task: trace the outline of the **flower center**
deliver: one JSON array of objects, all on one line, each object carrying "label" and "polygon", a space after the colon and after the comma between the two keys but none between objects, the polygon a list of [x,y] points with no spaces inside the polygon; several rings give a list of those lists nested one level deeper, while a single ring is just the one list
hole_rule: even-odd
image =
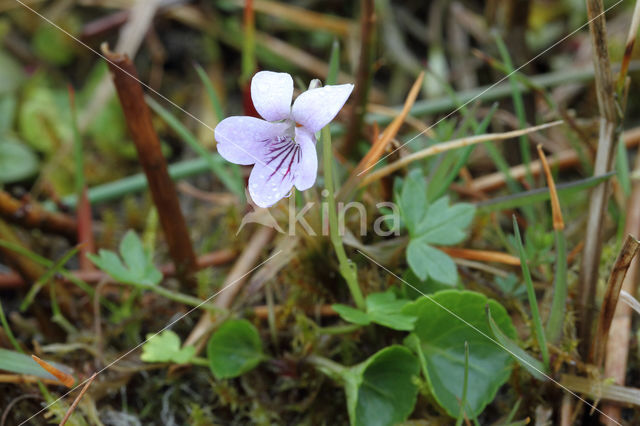
[{"label": "flower center", "polygon": [[271,169],[270,179],[278,173],[281,177],[282,182],[286,177],[292,173],[292,166],[296,163],[300,162],[301,158],[301,148],[294,138],[287,136],[278,136],[269,144],[267,148],[266,163],[267,167]]}]

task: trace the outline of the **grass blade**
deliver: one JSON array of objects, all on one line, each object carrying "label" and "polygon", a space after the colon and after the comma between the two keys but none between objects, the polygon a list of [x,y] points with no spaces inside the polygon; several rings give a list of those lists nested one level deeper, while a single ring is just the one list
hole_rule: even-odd
[{"label": "grass blade", "polygon": [[532,315],[532,320],[534,324],[534,329],[537,340],[543,359],[545,370],[549,368],[549,355],[546,340],[546,336],[544,332],[541,318],[539,313],[537,301],[533,284],[527,262],[527,258],[524,249],[518,225],[515,216],[513,216],[513,222],[514,230],[521,262],[521,266],[527,290],[528,297]]},{"label": "grass blade", "polygon": [[548,374],[548,368],[542,363],[540,361],[529,354],[502,332],[491,316],[491,314],[488,304],[486,307],[486,313],[490,327],[497,341],[509,351],[523,368],[524,368],[537,379],[542,381],[546,380],[545,374]]}]

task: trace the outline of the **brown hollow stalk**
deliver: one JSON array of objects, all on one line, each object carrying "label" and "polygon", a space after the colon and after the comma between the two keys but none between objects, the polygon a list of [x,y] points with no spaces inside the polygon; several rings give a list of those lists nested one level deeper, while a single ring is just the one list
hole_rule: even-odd
[{"label": "brown hollow stalk", "polygon": [[9,222],[28,229],[39,229],[45,232],[62,235],[70,239],[75,241],[77,234],[77,228],[76,221],[71,217],[65,214],[47,211],[33,203],[25,202],[16,199],[4,191],[0,191],[0,216]]},{"label": "brown hollow stalk", "polygon": [[[614,89],[607,42],[604,9],[602,0],[586,0],[590,31],[594,53],[593,57],[594,63],[596,90],[600,114],[599,138],[594,169],[594,176],[605,174],[611,169],[616,137],[616,123],[617,119],[614,98]],[[580,341],[580,351],[584,356],[588,351],[591,343],[592,323],[595,308],[594,304],[599,262],[602,250],[602,241],[601,234],[603,221],[610,192],[608,182],[603,182],[594,188],[591,194],[583,255],[579,273],[578,330],[578,337]]]},{"label": "brown hollow stalk", "polygon": [[354,102],[354,107],[350,113],[347,132],[344,141],[344,146],[342,151],[347,158],[353,151],[359,138],[367,103],[367,98],[371,75],[371,60],[373,31],[375,20],[374,0],[361,0],[361,34],[360,55],[353,96]]},{"label": "brown hollow stalk", "polygon": [[166,161],[162,153],[160,142],[152,124],[150,112],[146,104],[142,87],[139,82],[134,64],[127,55],[122,55],[111,52],[105,42],[102,46],[102,52],[107,60],[128,127],[135,144],[139,160],[145,172],[153,200],[158,212],[159,219],[167,241],[170,255],[175,265],[179,276],[191,284],[195,284],[193,274],[196,270],[196,259],[184,217],[180,208],[177,192],[174,184],[169,175]]},{"label": "brown hollow stalk", "polygon": [[[619,303],[615,311],[606,350],[604,373],[605,377],[613,378],[616,384],[625,385],[631,330],[632,311],[630,307],[623,303]],[[625,233],[630,234],[638,238],[640,234],[640,182],[636,181],[633,185],[631,195],[628,201],[626,213]],[[640,262],[637,256],[631,263],[623,282],[621,289],[632,295],[636,295]],[[603,405],[603,412],[611,418],[621,420],[621,407],[614,405]],[[635,170],[640,169],[640,150],[635,159]],[[603,416],[602,421],[608,425],[614,425],[611,421]]]},{"label": "brown hollow stalk", "polygon": [[592,362],[598,367],[602,364],[610,328],[613,320],[623,282],[632,261],[640,247],[640,241],[628,234],[625,239],[622,247],[613,267],[607,286],[599,316],[597,330],[593,344],[591,348],[589,359]]}]

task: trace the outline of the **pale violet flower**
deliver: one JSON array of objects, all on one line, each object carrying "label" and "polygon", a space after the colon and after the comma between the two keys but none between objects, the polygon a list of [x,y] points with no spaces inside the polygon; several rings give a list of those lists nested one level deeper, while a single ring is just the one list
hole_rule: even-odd
[{"label": "pale violet flower", "polygon": [[249,180],[248,189],[255,204],[261,207],[270,207],[290,193],[294,185],[300,191],[308,189],[315,183],[318,165],[315,133],[319,131],[333,119],[345,103],[353,89],[353,84],[333,85],[310,89],[298,96],[292,106],[293,80],[289,74],[266,71],[261,71],[254,76],[251,83],[251,97],[256,110],[264,119],[246,116],[236,116],[227,118],[218,124],[215,130],[218,151],[222,157],[233,163],[244,165],[254,164]]}]

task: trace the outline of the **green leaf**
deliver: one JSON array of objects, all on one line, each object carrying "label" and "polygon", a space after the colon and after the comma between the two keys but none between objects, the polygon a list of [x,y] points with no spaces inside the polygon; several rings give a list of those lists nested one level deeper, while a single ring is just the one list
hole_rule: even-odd
[{"label": "green leaf", "polygon": [[[32,38],[33,49],[36,55],[55,65],[66,65],[73,59],[76,46],[75,41],[58,29],[47,23],[42,23],[35,31]],[[77,30],[81,28],[79,21],[71,15],[64,14],[61,20],[57,20],[57,24],[62,26],[66,32],[73,34],[77,33]]]},{"label": "green leaf", "polygon": [[373,355],[364,362],[349,369],[344,375],[347,404],[351,426],[381,426],[394,425],[405,420],[414,409],[418,389],[412,378],[419,373],[418,360],[404,347],[393,345],[385,348]]},{"label": "green leaf", "polygon": [[331,306],[340,316],[344,320],[356,324],[363,325],[367,325],[371,323],[371,321],[367,313],[355,308],[346,305],[340,304],[335,304]]},{"label": "green leaf", "polygon": [[123,260],[131,273],[137,275],[144,275],[145,270],[148,262],[147,259],[142,242],[135,232],[129,230],[121,241],[119,246],[119,250]]},{"label": "green leaf", "polygon": [[424,177],[419,169],[413,169],[407,176],[403,183],[399,201],[401,212],[409,233],[413,235],[422,221],[427,210],[426,183]]},{"label": "green leaf", "polygon": [[[15,351],[0,348],[0,370],[17,374],[30,375],[46,379],[55,380],[57,379],[45,370],[29,356]],[[61,364],[47,360],[46,362],[52,365],[58,369],[65,372],[71,372],[70,368]]]},{"label": "green leaf", "polygon": [[405,331],[409,331],[413,330],[415,322],[417,318],[400,312],[403,307],[408,303],[408,300],[400,299],[396,299],[396,295],[390,291],[382,293],[374,293],[367,296],[366,300],[367,314],[371,321],[383,326],[397,330]]},{"label": "green leaf", "polygon": [[18,89],[25,79],[26,74],[20,63],[14,59],[14,57],[2,50],[0,50],[0,94],[6,94],[14,91]]},{"label": "green leaf", "polygon": [[164,330],[160,335],[148,334],[147,341],[142,347],[142,351],[141,360],[147,362],[172,362],[180,364],[189,362],[195,354],[195,347],[189,346],[182,348],[179,336],[174,332],[170,330]]},{"label": "green leaf", "polygon": [[38,170],[39,162],[33,151],[26,145],[11,137],[5,136],[0,141],[0,183],[10,183],[20,181],[30,177],[36,174]]},{"label": "green leaf", "polygon": [[163,275],[154,265],[149,254],[145,252],[141,241],[137,235],[132,231],[128,231],[119,246],[120,251],[120,255],[124,260],[124,264],[117,254],[111,251],[103,249],[99,250],[98,256],[90,254],[88,254],[88,258],[97,266],[116,280],[122,283],[133,285],[154,286],[158,284],[162,279]]},{"label": "green leaf", "polygon": [[[422,360],[426,366],[426,376],[429,388],[438,404],[443,407],[450,416],[455,418],[459,414],[465,370],[465,358],[464,341],[468,342],[470,348],[468,376],[468,386],[466,398],[468,416],[475,417],[493,400],[499,388],[507,381],[510,374],[512,361],[510,355],[491,340],[492,332],[487,322],[484,310],[488,303],[497,325],[510,339],[515,338],[516,331],[506,310],[498,303],[477,292],[450,290],[443,290],[428,298],[421,298],[405,306],[401,312],[418,317],[413,335],[419,337]],[[406,339],[404,343],[409,344],[412,339]]]},{"label": "green leaf", "polygon": [[407,261],[409,265],[418,278],[423,281],[430,277],[440,282],[450,285],[455,285],[457,281],[457,270],[454,262],[447,254],[431,246],[421,238],[411,240],[407,248]]},{"label": "green leaf", "polygon": [[408,300],[400,299],[396,299],[396,296],[392,291],[381,293],[373,293],[367,296],[365,303],[366,307],[366,312],[360,310],[346,305],[336,304],[331,306],[344,320],[356,324],[363,325],[368,325],[373,322],[383,326],[397,330],[406,331],[412,331],[416,318],[408,315],[403,314],[399,311],[408,303]]},{"label": "green leaf", "polygon": [[464,230],[471,222],[475,213],[475,207],[467,203],[460,203],[449,206],[449,201],[447,196],[439,199],[429,206],[424,219],[419,225],[417,231],[417,235],[427,243],[442,245],[450,245],[458,243],[466,237],[466,233]]},{"label": "green leaf", "polygon": [[501,330],[492,318],[489,306],[487,306],[486,309],[487,318],[492,331],[496,339],[505,349],[509,351],[516,360],[532,375],[539,380],[544,381],[546,380],[545,374],[548,375],[548,371],[542,362],[534,358],[521,348]]},{"label": "green leaf", "polygon": [[209,359],[211,371],[217,379],[224,379],[237,377],[253,369],[261,362],[265,359],[260,338],[256,327],[248,321],[244,319],[237,320],[228,320],[222,324],[218,330],[211,337],[207,346],[207,355]]}]

